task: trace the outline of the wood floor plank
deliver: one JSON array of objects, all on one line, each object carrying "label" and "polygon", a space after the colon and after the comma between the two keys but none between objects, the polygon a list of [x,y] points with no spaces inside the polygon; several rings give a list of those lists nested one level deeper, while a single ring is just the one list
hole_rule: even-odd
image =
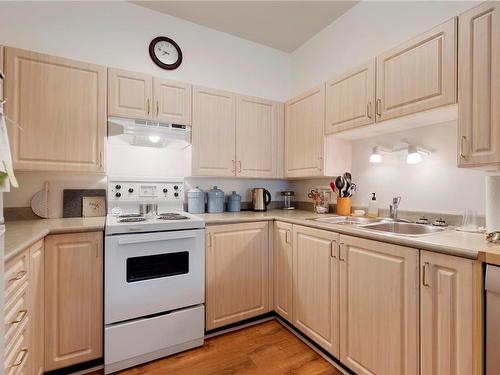
[{"label": "wood floor plank", "polygon": [[[267,322],[207,339],[204,346],[180,353],[120,372],[121,375],[258,375],[342,375],[340,372],[275,320]],[[104,372],[98,372],[91,375],[99,375]]]}]

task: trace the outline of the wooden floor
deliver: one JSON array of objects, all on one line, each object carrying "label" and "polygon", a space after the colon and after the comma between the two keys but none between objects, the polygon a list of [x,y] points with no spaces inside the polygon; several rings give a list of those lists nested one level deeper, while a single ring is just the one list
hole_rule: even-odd
[{"label": "wooden floor", "polygon": [[294,375],[341,375],[341,373],[275,320],[264,323],[208,339],[203,347],[181,353],[120,372],[121,375],[135,375],[142,374],[161,375],[165,374],[174,375],[250,374],[275,375],[281,374]]}]

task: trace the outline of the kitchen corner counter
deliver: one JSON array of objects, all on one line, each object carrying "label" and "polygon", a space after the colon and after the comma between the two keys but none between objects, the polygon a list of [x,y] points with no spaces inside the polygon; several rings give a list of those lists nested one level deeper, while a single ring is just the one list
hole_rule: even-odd
[{"label": "kitchen corner counter", "polygon": [[342,234],[349,235],[405,246],[478,260],[489,263],[500,265],[500,245],[487,242],[484,235],[461,232],[453,230],[430,234],[418,237],[412,237],[373,231],[354,226],[318,222],[310,219],[326,216],[308,211],[298,210],[289,211],[281,210],[271,210],[264,212],[243,211],[234,213],[228,212],[217,214],[201,214],[195,215],[205,220],[206,225],[211,225],[276,220],[320,229],[333,231]]},{"label": "kitchen corner counter", "polygon": [[41,219],[6,222],[5,226],[6,230],[4,240],[4,261],[7,261],[37,241],[42,239],[47,235],[52,234],[73,233],[80,232],[103,231],[105,224],[105,217],[92,217],[82,218],[77,218]]}]

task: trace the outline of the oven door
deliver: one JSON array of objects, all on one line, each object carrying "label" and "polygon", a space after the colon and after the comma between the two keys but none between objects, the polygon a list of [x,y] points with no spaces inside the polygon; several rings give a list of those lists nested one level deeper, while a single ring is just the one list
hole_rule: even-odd
[{"label": "oven door", "polygon": [[119,235],[105,237],[105,323],[109,324],[173,310],[204,303],[204,229]]}]

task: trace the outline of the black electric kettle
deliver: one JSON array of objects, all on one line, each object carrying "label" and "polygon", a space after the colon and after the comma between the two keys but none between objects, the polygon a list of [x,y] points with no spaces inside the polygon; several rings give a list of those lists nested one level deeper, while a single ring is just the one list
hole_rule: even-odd
[{"label": "black electric kettle", "polygon": [[271,200],[271,194],[267,189],[263,188],[256,188],[252,189],[252,207],[253,211],[265,211],[267,210],[267,206],[270,204]]}]

